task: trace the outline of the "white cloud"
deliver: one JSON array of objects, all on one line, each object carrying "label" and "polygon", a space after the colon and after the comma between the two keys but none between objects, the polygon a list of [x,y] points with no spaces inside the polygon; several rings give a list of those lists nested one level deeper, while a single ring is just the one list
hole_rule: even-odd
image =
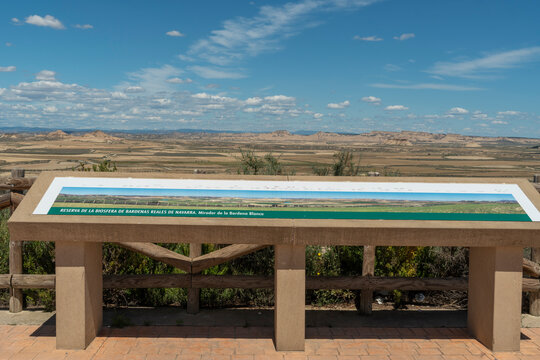
[{"label": "white cloud", "polygon": [[263,98],[259,97],[254,97],[246,99],[246,100],[240,103],[246,107],[242,110],[247,113],[259,113],[274,115],[285,115],[293,117],[296,117],[302,114],[312,114],[308,111],[302,111],[296,108],[296,99],[293,97],[282,95],[273,95],[271,96],[267,96]]},{"label": "white cloud", "polygon": [[367,6],[380,0],[304,0],[297,2],[290,2],[278,5],[265,5],[260,7],[258,13],[251,17],[238,17],[224,21],[223,26],[219,29],[211,31],[210,35],[192,44],[186,54],[179,55],[181,59],[188,61],[206,62],[212,66],[199,66],[191,69],[199,75],[206,78],[238,78],[246,76],[233,69],[222,69],[223,66],[230,67],[249,57],[254,57],[262,53],[277,51],[282,47],[281,42],[286,39],[298,34],[302,30],[309,27],[318,26],[321,22],[311,21],[310,16],[318,12],[341,11],[348,11]]},{"label": "white cloud", "polygon": [[246,77],[247,76],[237,71],[227,69],[212,67],[202,66],[196,65],[198,66],[192,66],[188,68],[201,77],[208,79],[237,79]]},{"label": "white cloud", "polygon": [[482,88],[470,86],[455,85],[449,84],[430,83],[410,84],[406,85],[398,84],[394,84],[376,83],[371,85],[372,87],[381,88],[407,89],[422,90],[432,90],[455,91],[474,91],[483,90]]},{"label": "white cloud", "polygon": [[323,117],[325,115],[321,113],[314,113],[313,116],[315,119],[319,119]]},{"label": "white cloud", "polygon": [[184,54],[179,54],[178,57],[180,60],[188,62],[194,62],[195,60],[195,58],[188,56]]},{"label": "white cloud", "polygon": [[59,30],[65,29],[65,27],[59,20],[54,17],[50,15],[45,15],[45,17],[42,17],[38,15],[30,15],[32,16],[28,16],[25,20],[26,23],[38,26],[47,27],[48,27]]},{"label": "white cloud", "polygon": [[508,124],[508,122],[499,120],[495,120],[490,123],[494,124],[498,124],[500,125],[504,124]]},{"label": "white cloud", "polygon": [[6,41],[5,46],[10,47],[13,45],[11,42],[7,42]]},{"label": "white cloud", "polygon": [[355,40],[365,41],[370,42],[376,42],[383,41],[384,39],[380,37],[376,36],[364,36],[364,37],[357,35],[356,35],[352,38]]},{"label": "white cloud", "polygon": [[20,20],[17,18],[13,17],[11,20],[12,22],[16,24],[20,23]]},{"label": "white cloud", "polygon": [[534,46],[510,51],[495,53],[472,60],[453,62],[438,62],[430,69],[426,71],[429,73],[446,76],[470,78],[481,78],[497,70],[512,68],[516,67],[527,62],[538,61],[540,58],[540,46]]},{"label": "white cloud", "polygon": [[248,105],[258,105],[262,103],[263,99],[259,97],[253,97],[245,100],[245,104]]},{"label": "white cloud", "polygon": [[204,93],[198,93],[191,95],[193,98],[200,99],[208,99],[212,98],[213,95],[208,94],[203,92]]},{"label": "white cloud", "polygon": [[157,99],[152,100],[162,106],[166,106],[170,104],[171,104],[171,100],[166,98],[161,98]]},{"label": "white cloud", "polygon": [[182,74],[182,70],[170,65],[163,65],[162,67],[156,68],[145,68],[135,72],[129,73],[127,75],[130,81],[119,84],[116,88],[119,90],[132,86],[141,87],[145,90],[152,93],[163,91],[173,91],[173,85],[169,82],[167,80]]},{"label": "white cloud", "polygon": [[468,114],[469,112],[468,110],[461,107],[452,107],[448,112],[448,114],[457,115],[461,115]]},{"label": "white cloud", "polygon": [[266,96],[264,99],[271,102],[287,103],[294,102],[296,99],[293,97],[288,96],[284,95],[275,95],[271,96]]},{"label": "white cloud", "polygon": [[503,116],[515,116],[523,114],[519,111],[509,110],[505,111],[501,111],[497,113],[498,115]]},{"label": "white cloud", "polygon": [[35,78],[38,80],[50,81],[54,81],[56,76],[56,72],[49,70],[43,70],[36,74]]},{"label": "white cloud", "polygon": [[202,112],[198,111],[187,110],[183,110],[179,112],[181,115],[188,116],[198,116],[202,115]]},{"label": "white cloud", "polygon": [[378,105],[381,103],[382,99],[374,96],[366,96],[361,98],[362,101],[365,102],[377,105]]},{"label": "white cloud", "polygon": [[477,120],[479,119],[484,120],[489,118],[488,114],[482,113],[476,113],[472,115],[472,118]]},{"label": "white cloud", "polygon": [[[33,82],[22,82],[15,86],[11,86],[4,96],[9,101],[16,101],[20,102],[33,101],[52,101],[56,99],[67,100],[74,98],[77,92],[83,90],[84,88],[76,84],[65,84],[53,79],[54,80],[40,80]],[[90,94],[91,97],[94,94]]]},{"label": "white cloud", "polygon": [[194,82],[190,78],[182,79],[177,77],[173,77],[166,80],[166,82],[174,84],[181,84],[186,83],[186,84]]},{"label": "white cloud", "polygon": [[398,36],[396,36],[392,37],[396,40],[398,40],[402,41],[410,39],[415,37],[415,34],[413,33],[404,33]]},{"label": "white cloud", "polygon": [[167,32],[166,31],[166,35],[173,37],[183,37],[186,35],[182,33],[177,30],[172,30]]},{"label": "white cloud", "polygon": [[200,93],[192,94],[191,97],[197,99],[204,100],[208,100],[221,103],[226,102],[234,102],[238,101],[238,100],[234,98],[216,95],[213,95],[204,92]]},{"label": "white cloud", "polygon": [[0,72],[12,72],[16,71],[16,66],[9,66],[5,67],[0,67]]},{"label": "white cloud", "polygon": [[124,89],[125,94],[126,93],[140,93],[145,91],[145,89],[143,87],[139,86],[129,86]]},{"label": "white cloud", "polygon": [[58,112],[58,108],[57,110],[56,106],[52,105],[51,106],[47,106],[43,108],[43,111],[46,113],[54,113]]},{"label": "white cloud", "polygon": [[385,70],[391,72],[398,71],[402,69],[400,66],[393,64],[386,64],[384,67]]},{"label": "white cloud", "polygon": [[76,28],[85,30],[89,29],[93,29],[93,25],[89,24],[77,24],[73,26]]},{"label": "white cloud", "polygon": [[385,110],[392,111],[401,111],[408,110],[408,107],[401,105],[390,105],[386,107]]},{"label": "white cloud", "polygon": [[327,104],[327,107],[331,109],[342,109],[347,107],[350,106],[350,102],[347,100],[340,103],[331,103]]},{"label": "white cloud", "polygon": [[128,99],[128,96],[123,92],[119,91],[115,91],[111,93],[111,97],[114,99]]}]

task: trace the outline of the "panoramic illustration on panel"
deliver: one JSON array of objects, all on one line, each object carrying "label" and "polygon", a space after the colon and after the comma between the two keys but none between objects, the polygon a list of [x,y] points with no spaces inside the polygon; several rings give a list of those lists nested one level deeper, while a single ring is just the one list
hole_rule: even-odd
[{"label": "panoramic illustration on panel", "polygon": [[530,218],[511,194],[442,193],[393,192],[328,191],[236,190],[212,189],[159,189],[135,188],[63,187],[50,209],[49,214],[148,216],[209,217],[264,218],[301,219],[355,219],[454,220],[507,221],[530,221]]}]

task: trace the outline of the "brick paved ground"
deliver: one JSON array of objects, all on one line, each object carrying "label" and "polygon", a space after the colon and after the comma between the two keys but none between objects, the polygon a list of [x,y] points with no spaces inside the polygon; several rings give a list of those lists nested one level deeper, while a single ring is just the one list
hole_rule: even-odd
[{"label": "brick paved ground", "polygon": [[54,326],[19,326],[0,325],[0,359],[37,359],[41,360],[54,359],[107,359],[118,360],[153,359],[200,360],[207,359],[218,360],[251,359],[279,359],[336,360],[340,359],[407,360],[525,359],[530,360],[540,359],[540,329],[522,329],[521,353],[492,353],[476,341],[469,337],[465,329],[417,328],[307,328],[306,352],[302,353],[276,353],[272,339],[272,327],[242,327],[134,326],[121,329],[104,329],[86,351],[55,351]]}]

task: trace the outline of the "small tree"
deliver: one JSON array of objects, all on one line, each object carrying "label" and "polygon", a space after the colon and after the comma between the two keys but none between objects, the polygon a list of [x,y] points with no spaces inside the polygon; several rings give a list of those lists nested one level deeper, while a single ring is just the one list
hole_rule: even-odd
[{"label": "small tree", "polygon": [[314,174],[318,176],[328,176],[330,172],[330,168],[328,167],[315,167],[315,165],[312,169]]},{"label": "small tree", "polygon": [[360,166],[354,163],[354,154],[350,151],[340,151],[334,154],[334,163],[332,166],[332,171],[334,176],[357,176],[360,171]]},{"label": "small tree", "polygon": [[112,160],[104,160],[96,164],[87,164],[86,162],[80,161],[79,160],[79,165],[76,166],[71,169],[74,171],[81,171],[86,172],[84,171],[105,172],[116,172],[117,170],[116,163],[111,161]]},{"label": "small tree", "polygon": [[262,158],[256,155],[253,151],[249,150],[245,151],[241,150],[240,163],[240,168],[237,170],[238,174],[251,175],[282,175],[286,173],[280,160],[272,154],[268,153]]},{"label": "small tree", "polygon": [[336,152],[333,156],[335,162],[329,167],[313,167],[313,173],[319,176],[326,176],[330,175],[337,176],[357,176],[360,171],[360,165],[355,164],[354,157],[354,153],[350,151],[341,150],[343,151]]},{"label": "small tree", "polygon": [[264,167],[264,161],[256,155],[253,151],[249,150],[245,151],[241,150],[240,161],[240,167],[238,170],[238,174],[251,175],[259,175]]},{"label": "small tree", "polygon": [[282,175],[284,171],[283,172],[283,167],[279,160],[279,158],[277,158],[270,153],[269,153],[264,156],[264,173],[267,175]]}]

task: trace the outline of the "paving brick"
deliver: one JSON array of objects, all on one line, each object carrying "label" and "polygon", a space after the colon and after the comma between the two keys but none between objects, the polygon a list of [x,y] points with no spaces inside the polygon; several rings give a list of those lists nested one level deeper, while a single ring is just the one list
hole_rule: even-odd
[{"label": "paving brick", "polygon": [[351,328],[307,328],[312,336],[305,341],[305,352],[276,352],[272,338],[273,328],[253,327],[232,327],[216,328],[189,326],[175,327],[129,327],[122,329],[103,329],[87,350],[65,351],[55,349],[54,327],[46,326],[0,326],[0,360],[45,360],[49,359],[90,360],[145,360],[149,359],[200,360],[206,359],[245,360],[299,359],[306,360],[326,359],[333,360],[501,360],[540,360],[540,329],[523,329],[523,338],[520,352],[493,353],[466,333],[466,329],[455,328],[451,329]]}]

